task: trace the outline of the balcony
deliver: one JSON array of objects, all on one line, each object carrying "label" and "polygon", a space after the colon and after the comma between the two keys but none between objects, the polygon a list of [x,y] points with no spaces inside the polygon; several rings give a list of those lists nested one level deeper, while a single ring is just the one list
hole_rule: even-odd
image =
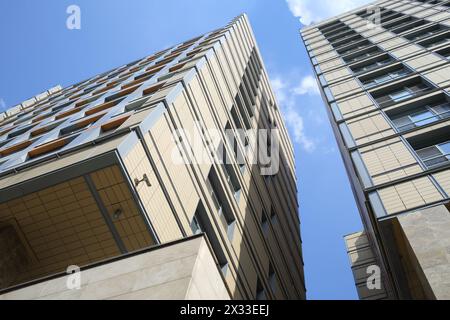
[{"label": "balcony", "polygon": [[450,117],[450,103],[446,102],[444,103],[433,104],[429,104],[419,107],[415,108],[402,114],[390,116],[391,120],[394,124],[399,132],[407,131],[415,128],[424,126]]},{"label": "balcony", "polygon": [[411,71],[405,67],[401,65],[397,65],[369,75],[358,78],[364,86],[364,87],[368,89],[400,78],[411,73]]},{"label": "balcony", "polygon": [[448,163],[450,160],[450,140],[442,143],[425,148],[415,151],[421,159],[425,166],[430,169]]},{"label": "balcony", "polygon": [[376,69],[381,68],[395,61],[393,58],[387,55],[384,55],[377,57],[368,62],[356,64],[350,67],[352,71],[356,74],[359,74],[375,70]]},{"label": "balcony", "polygon": [[418,41],[438,34],[443,31],[448,30],[448,27],[444,26],[440,24],[437,24],[430,26],[417,31],[411,33],[404,36],[408,40],[417,42]]},{"label": "balcony", "polygon": [[371,58],[382,52],[378,47],[372,47],[366,49],[362,52],[357,52],[347,55],[342,58],[347,64],[355,63],[356,62]]},{"label": "balcony", "polygon": [[381,88],[378,90],[371,92],[372,96],[381,108],[387,107],[422,95],[432,90],[434,87],[420,77],[414,77],[416,78],[411,78],[399,83],[394,84],[390,86]]}]

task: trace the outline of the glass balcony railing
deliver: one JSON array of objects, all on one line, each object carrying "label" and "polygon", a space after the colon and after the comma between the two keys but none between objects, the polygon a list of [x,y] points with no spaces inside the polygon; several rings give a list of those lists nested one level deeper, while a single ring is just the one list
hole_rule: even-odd
[{"label": "glass balcony railing", "polygon": [[432,109],[419,112],[408,116],[411,122],[396,126],[399,132],[403,132],[414,128],[423,126],[440,120],[450,118],[450,104],[446,103],[433,107],[436,108],[448,108],[448,110],[438,113]]},{"label": "glass balcony railing", "polygon": [[416,151],[419,156],[427,168],[431,168],[439,166],[448,163],[450,160],[450,142],[445,142],[440,144],[439,144],[418,150]]}]

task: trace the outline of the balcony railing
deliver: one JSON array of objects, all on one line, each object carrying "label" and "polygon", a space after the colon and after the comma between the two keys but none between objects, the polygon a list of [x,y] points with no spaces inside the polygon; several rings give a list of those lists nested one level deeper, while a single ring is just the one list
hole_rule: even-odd
[{"label": "balcony railing", "polygon": [[[450,161],[450,153],[440,153],[442,154],[438,154],[431,156],[420,158],[427,167],[428,168],[432,168],[438,166],[439,166]],[[437,147],[435,146],[430,146],[432,147],[425,148],[418,151],[416,152],[420,153],[424,153],[436,151]]]},{"label": "balcony railing", "polygon": [[[440,113],[437,113],[432,116],[425,118],[409,123],[403,125],[397,126],[397,131],[402,132],[431,123],[444,119],[449,118],[450,116],[450,110],[445,111]],[[432,107],[434,108],[444,106],[448,106],[450,109],[450,104],[446,103]]]}]

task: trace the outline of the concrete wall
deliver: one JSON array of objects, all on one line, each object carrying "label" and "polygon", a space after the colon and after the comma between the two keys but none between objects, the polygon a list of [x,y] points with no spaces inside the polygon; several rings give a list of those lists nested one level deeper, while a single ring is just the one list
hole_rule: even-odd
[{"label": "concrete wall", "polygon": [[158,248],[95,267],[89,268],[81,272],[81,288],[77,290],[68,290],[66,284],[68,280],[67,276],[43,282],[1,295],[0,300],[21,299],[43,299],[47,300],[82,299],[115,299],[119,300],[134,299],[145,300],[162,299],[166,300],[175,299],[229,299],[228,293],[205,238],[201,237],[194,237],[186,240]]},{"label": "concrete wall", "polygon": [[450,299],[450,214],[448,210],[444,205],[441,205],[406,214],[398,217],[399,222],[405,234],[421,268],[434,294],[437,299]]},{"label": "concrete wall", "polygon": [[[381,274],[374,274],[370,267],[379,266],[370,244],[367,234],[364,232],[359,232],[345,236],[347,251],[349,257],[357,291],[358,295],[361,300],[380,300],[390,298],[385,287],[384,280],[385,276]],[[378,289],[369,288],[367,284],[368,281],[377,281],[381,284]]]}]

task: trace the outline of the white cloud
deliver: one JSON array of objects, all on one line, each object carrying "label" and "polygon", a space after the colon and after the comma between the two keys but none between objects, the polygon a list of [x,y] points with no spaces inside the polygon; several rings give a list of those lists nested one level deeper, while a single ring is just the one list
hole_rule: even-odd
[{"label": "white cloud", "polygon": [[294,16],[299,18],[301,23],[305,25],[309,25],[315,22],[319,22],[330,17],[341,14],[372,2],[374,0],[286,0],[290,10]]},{"label": "white cloud", "polygon": [[[310,75],[301,80],[299,87],[295,87],[291,83],[284,80],[280,77],[274,77],[271,83],[285,120],[287,126],[293,136],[294,142],[300,145],[306,152],[312,152],[316,149],[316,145],[315,141],[305,134],[305,128],[304,119],[298,111],[299,105],[296,100],[298,95],[314,92],[308,84],[311,81],[307,78],[311,78],[314,80]],[[305,87],[305,93],[298,93],[298,88],[302,87]]]},{"label": "white cloud", "polygon": [[318,95],[319,93],[319,88],[316,81],[314,77],[310,75],[308,75],[302,79],[299,85],[293,89],[293,93],[299,95],[306,95],[304,94],[313,95]]}]

